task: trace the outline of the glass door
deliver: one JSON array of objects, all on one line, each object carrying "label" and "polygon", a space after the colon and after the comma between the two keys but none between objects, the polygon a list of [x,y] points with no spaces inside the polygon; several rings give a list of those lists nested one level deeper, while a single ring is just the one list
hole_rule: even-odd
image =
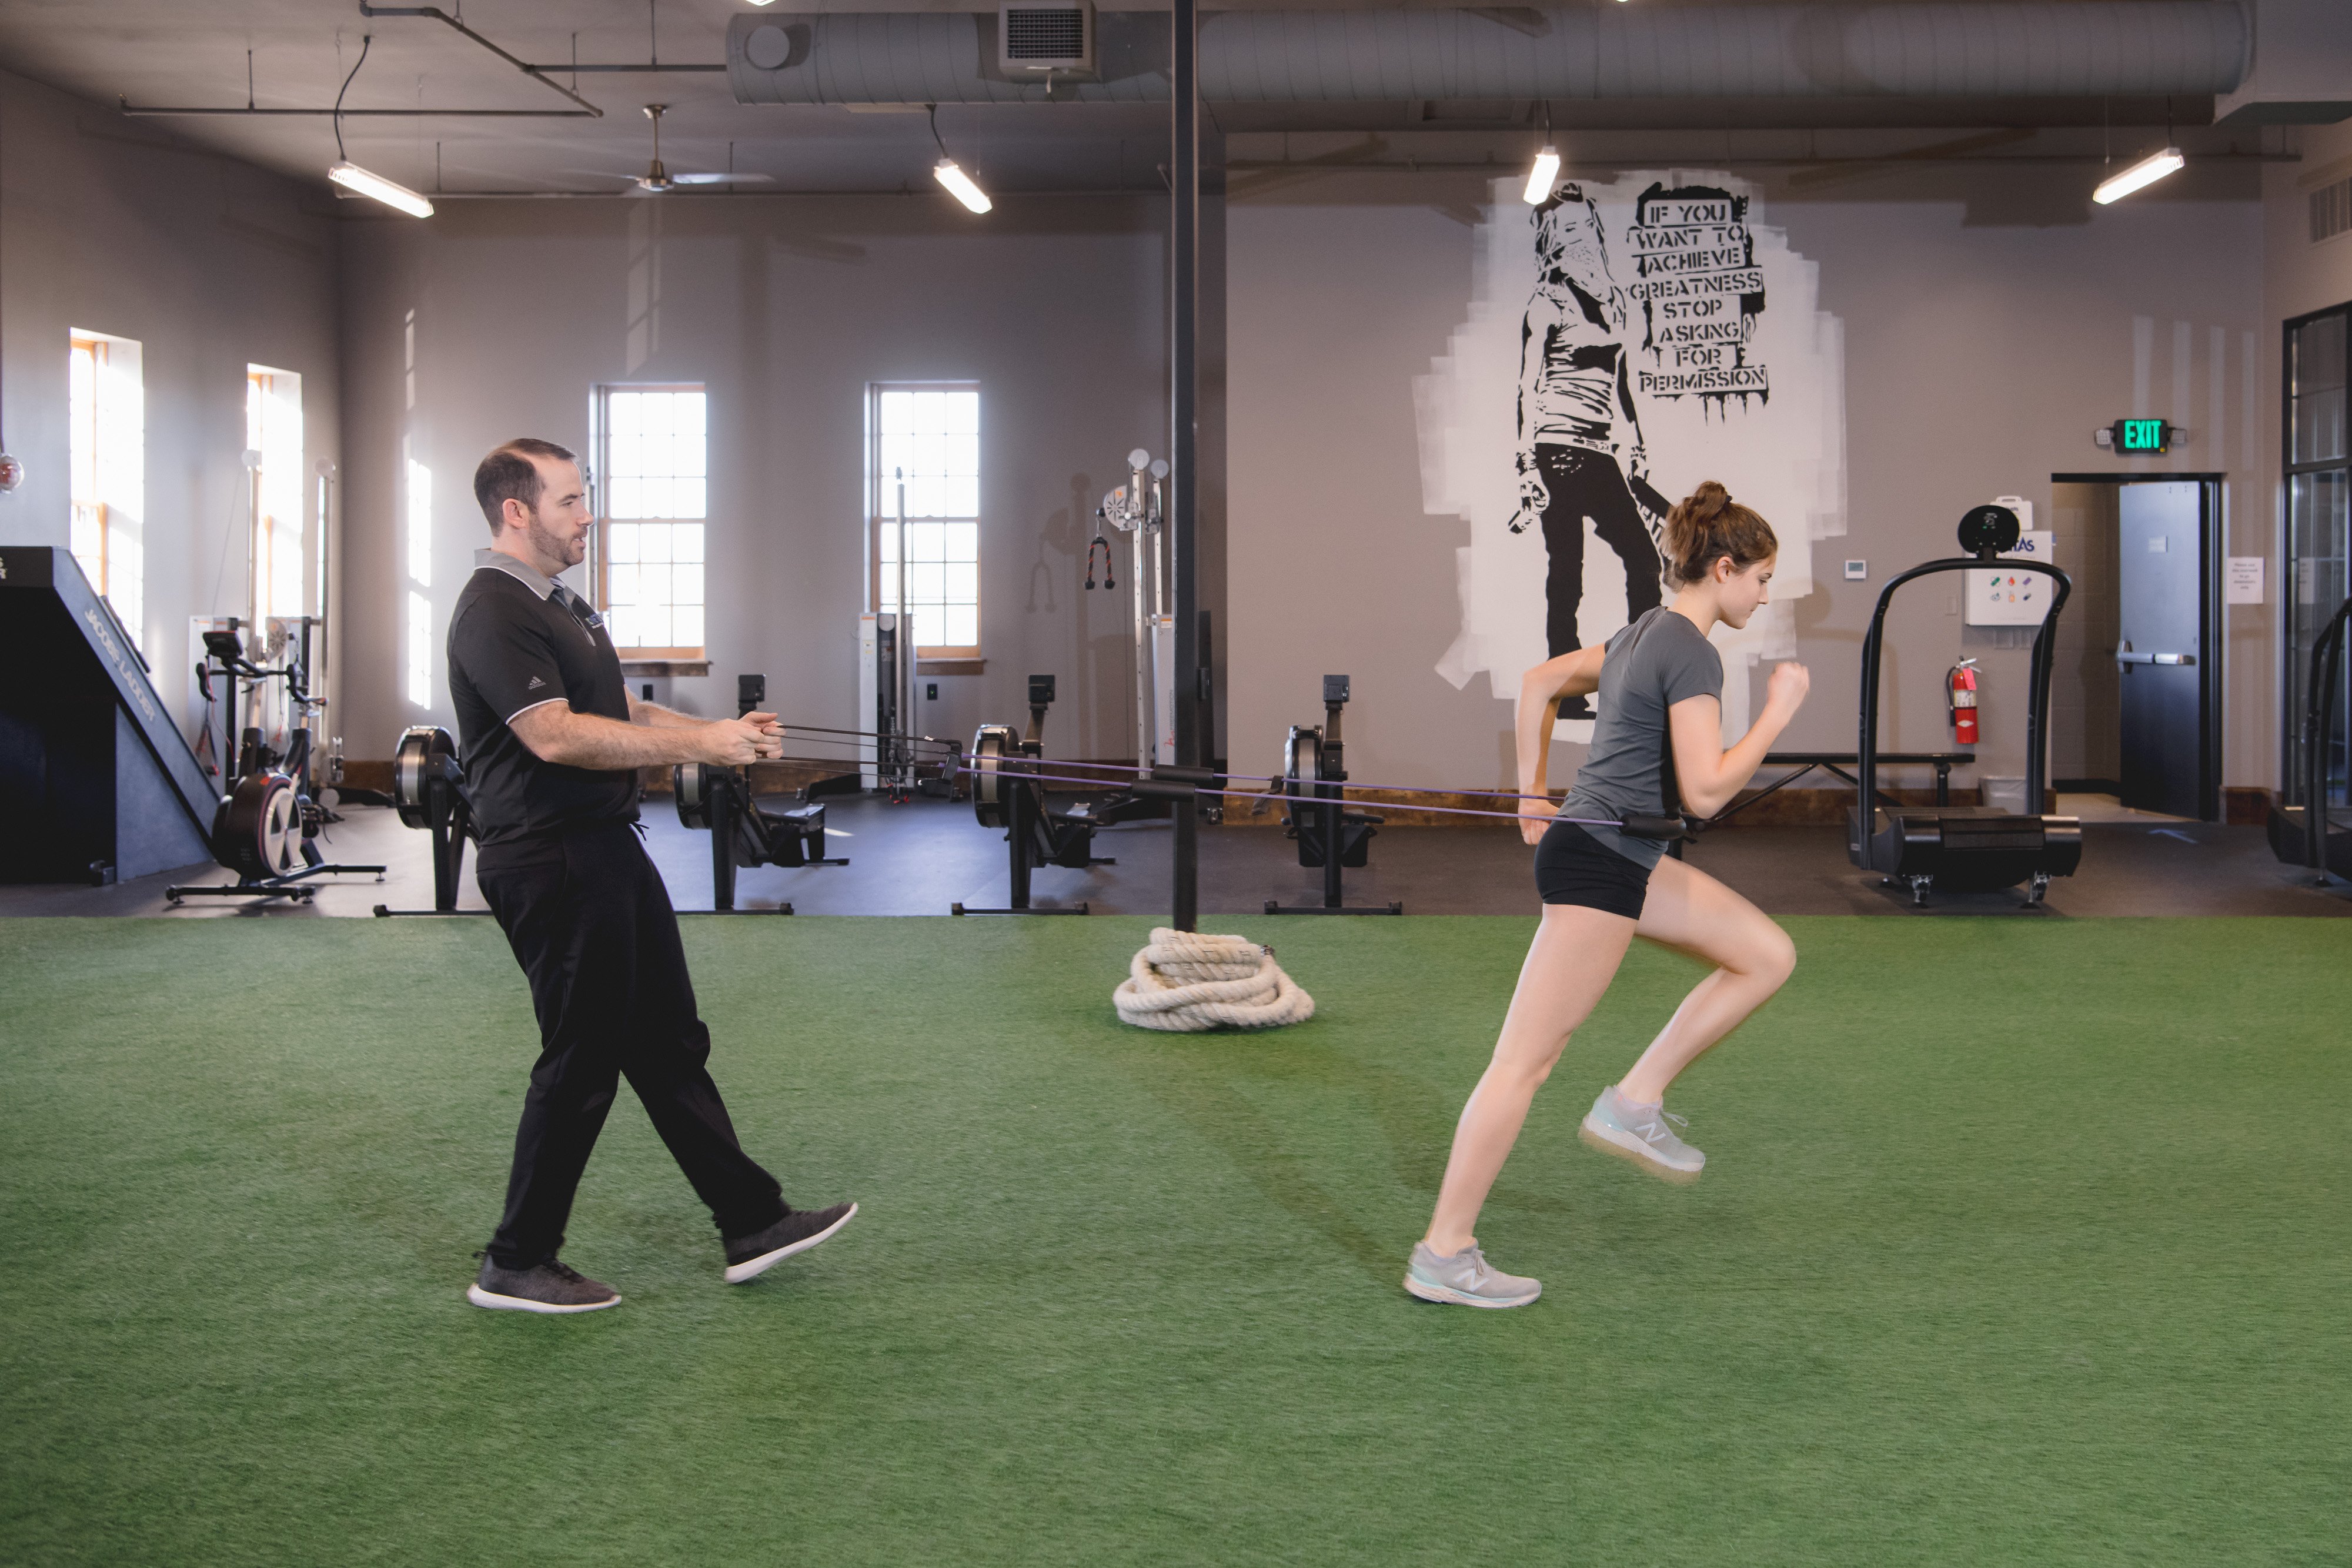
[{"label": "glass door", "polygon": [[[2347,562],[2352,553],[2352,443],[2347,443],[2347,327],[2352,327],[2352,306],[2344,306],[2285,324],[2286,555],[2288,567],[2284,734],[2284,797],[2290,804],[2305,805],[2307,765],[2301,728],[2310,689],[2312,647],[2352,588]],[[2327,807],[2347,805],[2347,746],[2352,740],[2352,673],[2339,667],[2326,773]]]}]

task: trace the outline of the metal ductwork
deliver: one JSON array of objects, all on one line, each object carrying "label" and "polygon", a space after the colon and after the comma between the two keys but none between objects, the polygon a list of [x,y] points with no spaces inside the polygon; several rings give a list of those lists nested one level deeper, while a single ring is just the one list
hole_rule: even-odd
[{"label": "metal ductwork", "polygon": [[[2240,0],[1986,0],[1982,3],[1867,5],[1769,4],[1644,8],[1217,12],[1203,17],[1199,37],[1202,96],[1211,102],[1477,101],[1735,98],[2200,96],[2230,92],[2247,73],[2252,33]],[[730,21],[727,69],[738,102],[760,104],[1156,103],[1169,97],[1169,29],[1165,13],[1098,13],[1097,73],[1091,78],[1016,79],[1000,69],[994,14],[828,13],[794,18],[741,12]]]}]

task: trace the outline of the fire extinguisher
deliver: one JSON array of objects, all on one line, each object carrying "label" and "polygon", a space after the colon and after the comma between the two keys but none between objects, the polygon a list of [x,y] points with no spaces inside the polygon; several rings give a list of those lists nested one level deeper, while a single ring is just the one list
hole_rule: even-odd
[{"label": "fire extinguisher", "polygon": [[1970,747],[1979,743],[1979,727],[1977,659],[1970,657],[1962,659],[1948,672],[1948,701],[1957,745]]}]

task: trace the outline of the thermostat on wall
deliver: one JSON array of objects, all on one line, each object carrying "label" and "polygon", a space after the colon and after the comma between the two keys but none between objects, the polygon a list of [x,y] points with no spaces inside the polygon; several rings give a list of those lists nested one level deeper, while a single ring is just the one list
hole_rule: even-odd
[{"label": "thermostat on wall", "polygon": [[1867,567],[1865,559],[1846,559],[1843,563],[1843,578],[1850,580],[1865,580],[1867,577]]}]

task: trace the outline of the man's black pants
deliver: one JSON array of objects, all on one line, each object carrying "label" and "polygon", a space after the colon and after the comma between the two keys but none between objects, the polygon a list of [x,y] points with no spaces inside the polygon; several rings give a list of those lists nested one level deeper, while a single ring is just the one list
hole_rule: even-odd
[{"label": "man's black pants", "polygon": [[504,1217],[488,1248],[500,1267],[526,1269],[556,1257],[582,1173],[625,1074],[664,1142],[727,1238],[761,1231],[788,1211],[775,1179],[742,1152],[716,1085],[706,1070],[710,1034],[699,1019],[676,918],[665,887],[631,824],[618,821],[483,850],[477,878],[529,981],[543,1041],[521,1113]]},{"label": "man's black pants", "polygon": [[1538,444],[1534,454],[1549,498],[1540,517],[1549,559],[1547,584],[1547,637],[1549,656],[1554,657],[1580,647],[1578,627],[1584,573],[1584,519],[1591,518],[1597,536],[1622,559],[1627,580],[1627,623],[1662,603],[1660,554],[1615,458],[1608,454],[1565,444]]}]

